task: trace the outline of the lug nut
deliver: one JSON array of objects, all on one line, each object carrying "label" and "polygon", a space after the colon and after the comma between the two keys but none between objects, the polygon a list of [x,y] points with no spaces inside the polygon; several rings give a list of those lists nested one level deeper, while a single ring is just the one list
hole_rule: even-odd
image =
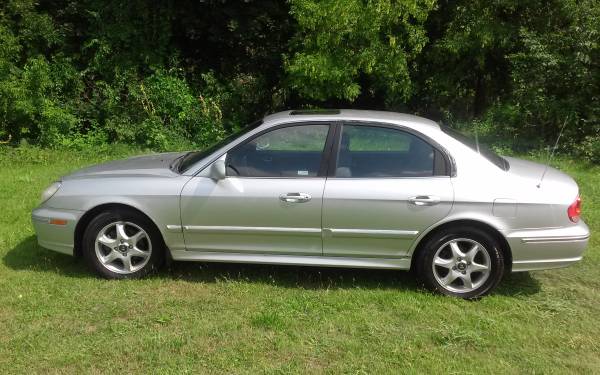
[{"label": "lug nut", "polygon": [[461,272],[463,275],[466,274],[466,271],[461,271]]},{"label": "lug nut", "polygon": [[131,245],[129,245],[129,249],[132,249],[134,247]]}]

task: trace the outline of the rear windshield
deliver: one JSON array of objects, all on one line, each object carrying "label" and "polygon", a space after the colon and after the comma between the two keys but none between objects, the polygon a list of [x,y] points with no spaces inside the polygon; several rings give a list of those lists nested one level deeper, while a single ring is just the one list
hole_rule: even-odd
[{"label": "rear windshield", "polygon": [[479,143],[459,132],[446,126],[441,125],[441,129],[447,134],[477,152],[482,156],[503,170],[508,171],[510,166],[507,160],[498,155],[488,147]]}]

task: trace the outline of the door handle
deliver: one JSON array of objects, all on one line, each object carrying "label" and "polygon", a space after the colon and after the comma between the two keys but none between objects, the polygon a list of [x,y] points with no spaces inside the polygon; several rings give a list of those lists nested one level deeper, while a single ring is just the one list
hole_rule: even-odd
[{"label": "door handle", "polygon": [[414,205],[419,206],[432,206],[437,204],[440,203],[440,198],[436,196],[423,195],[419,195],[411,198],[409,198],[409,202]]},{"label": "door handle", "polygon": [[303,193],[286,193],[288,194],[283,194],[278,197],[282,201],[290,203],[302,203],[307,202],[311,200],[311,196],[309,194]]}]

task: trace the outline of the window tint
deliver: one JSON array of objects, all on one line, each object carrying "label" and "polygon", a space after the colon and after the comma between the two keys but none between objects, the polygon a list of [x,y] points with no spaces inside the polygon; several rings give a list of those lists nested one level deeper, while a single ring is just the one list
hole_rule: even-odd
[{"label": "window tint", "polygon": [[336,177],[419,177],[434,175],[434,157],[435,153],[433,147],[418,137],[400,130],[381,127],[358,125],[344,125],[342,129],[335,174]]},{"label": "window tint", "polygon": [[276,129],[261,135],[240,146],[228,153],[227,160],[227,175],[231,176],[254,177],[312,177],[317,176],[321,163],[322,156],[327,136],[329,125],[304,125],[300,126],[293,126]]},{"label": "window tint", "polygon": [[457,131],[446,126],[441,126],[441,129],[446,133],[455,139],[459,141],[473,150],[477,152],[485,158],[503,170],[508,171],[510,166],[507,160],[498,155],[493,151],[486,146],[479,143],[473,140],[461,133]]}]

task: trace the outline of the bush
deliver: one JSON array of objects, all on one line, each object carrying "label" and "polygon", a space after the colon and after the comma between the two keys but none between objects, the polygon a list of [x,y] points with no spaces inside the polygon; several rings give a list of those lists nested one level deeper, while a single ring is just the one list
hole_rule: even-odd
[{"label": "bush", "polygon": [[478,129],[481,139],[503,149],[525,151],[553,144],[565,120],[567,124],[559,151],[576,153],[587,160],[596,160],[600,127],[600,3],[596,0],[513,1],[462,0],[439,2],[432,0],[391,1],[387,0],[317,1],[311,0],[180,3],[134,0],[125,2],[5,0],[0,3],[0,143],[27,143],[48,147],[98,148],[102,144],[123,143],[160,150],[201,148],[241,126],[277,109],[307,107],[345,107],[416,112],[433,119],[449,119]]},{"label": "bush", "polygon": [[130,73],[124,74],[129,78],[118,80],[123,83],[119,89],[105,85],[104,94],[99,100],[100,111],[108,114],[103,127],[107,129],[109,140],[120,142],[132,143],[159,150],[186,148],[194,146],[203,147],[221,138],[224,134],[220,104],[213,98],[194,94],[184,78],[171,71],[158,70],[146,78],[139,79]]},{"label": "bush", "polygon": [[579,152],[582,157],[587,160],[593,163],[600,164],[600,134],[592,136],[587,136],[584,140],[582,144]]}]

